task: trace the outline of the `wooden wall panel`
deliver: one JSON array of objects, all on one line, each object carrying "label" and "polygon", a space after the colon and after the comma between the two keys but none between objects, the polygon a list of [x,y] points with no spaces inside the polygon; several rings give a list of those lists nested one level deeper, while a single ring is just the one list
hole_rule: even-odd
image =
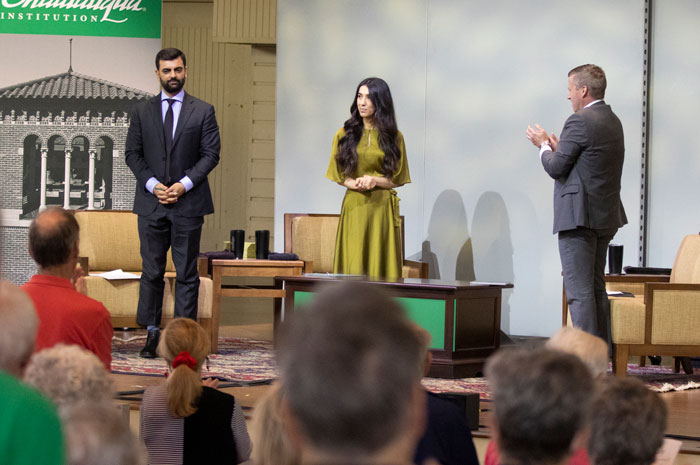
[{"label": "wooden wall panel", "polygon": [[252,46],[252,83],[251,104],[252,108],[250,154],[248,169],[249,174],[247,191],[248,195],[248,226],[247,231],[252,235],[256,229],[269,229],[274,236],[274,151],[275,129],[275,94],[276,72],[276,52],[274,46]]},{"label": "wooden wall panel", "polygon": [[277,0],[214,0],[213,37],[214,42],[258,44],[276,44],[276,28]]},{"label": "wooden wall panel", "polygon": [[187,56],[188,77],[185,87],[187,92],[214,105],[222,139],[222,146],[220,163],[209,176],[214,202],[215,214],[206,216],[202,237],[201,250],[222,250],[224,240],[228,240],[230,229],[247,228],[248,202],[247,187],[252,109],[251,45],[216,43],[212,40],[212,25],[213,3],[197,3],[165,2],[163,12],[163,47],[179,47]]}]

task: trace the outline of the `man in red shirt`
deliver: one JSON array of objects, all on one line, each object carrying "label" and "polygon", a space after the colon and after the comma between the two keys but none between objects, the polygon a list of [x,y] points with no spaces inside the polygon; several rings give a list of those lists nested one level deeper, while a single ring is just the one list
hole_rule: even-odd
[{"label": "man in red shirt", "polygon": [[111,344],[113,332],[110,315],[102,303],[86,296],[76,290],[76,282],[80,282],[82,271],[77,267],[79,252],[79,227],[72,213],[57,207],[51,207],[40,213],[31,224],[29,230],[29,253],[38,265],[38,273],[22,287],[33,301],[39,318],[39,327],[36,342],[36,351],[53,346],[58,343],[75,344],[95,353],[109,371],[111,363]]}]

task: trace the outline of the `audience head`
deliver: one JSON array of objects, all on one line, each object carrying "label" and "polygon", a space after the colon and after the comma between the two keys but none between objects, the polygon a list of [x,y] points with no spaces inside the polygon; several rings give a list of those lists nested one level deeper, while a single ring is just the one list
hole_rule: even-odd
[{"label": "audience head", "polygon": [[109,402],[113,394],[112,389],[112,382],[104,365],[95,354],[76,345],[58,344],[50,348],[45,349],[33,355],[25,372],[24,380],[47,396],[60,410],[81,401]]},{"label": "audience head", "polygon": [[210,347],[210,339],[204,330],[196,321],[186,318],[175,318],[168,324],[160,338],[157,351],[160,356],[165,359],[171,371],[167,379],[168,391],[168,405],[171,412],[177,417],[186,417],[196,412],[196,406],[202,391],[201,368],[209,353]]},{"label": "audience head", "polygon": [[142,465],[146,464],[144,448],[130,430],[129,422],[111,403],[101,402],[81,402],[65,408],[62,412],[63,428],[66,442],[67,454],[67,465]]},{"label": "audience head", "polygon": [[592,99],[603,99],[605,95],[606,85],[606,77],[604,71],[599,66],[591,64],[584,64],[576,67],[569,71],[568,76],[573,78],[573,83],[577,88],[586,87],[588,88],[588,92]]},{"label": "audience head", "polygon": [[595,412],[591,420],[591,435],[588,447],[592,465],[651,465],[655,460],[656,455],[663,442],[667,419],[666,405],[657,393],[650,391],[642,382],[635,378],[627,378],[607,377],[598,383],[592,409]]},{"label": "audience head", "polygon": [[297,465],[301,463],[300,451],[291,441],[285,430],[282,414],[282,397],[279,385],[274,384],[255,405],[252,423],[252,436],[255,441],[252,451],[252,461],[257,465]]},{"label": "audience head", "polygon": [[279,341],[278,361],[281,371],[283,403],[293,426],[291,436],[307,451],[322,457],[342,457],[349,461],[376,459],[390,450],[410,460],[425,424],[425,394],[420,384],[423,363],[420,339],[398,303],[374,286],[360,283],[347,282],[329,285],[316,294],[310,305],[295,312],[286,324]]},{"label": "audience head", "polygon": [[38,324],[38,318],[31,300],[21,289],[6,281],[0,281],[0,369],[15,376],[20,377],[34,350]]},{"label": "audience head", "polygon": [[559,329],[546,343],[546,347],[551,349],[560,350],[577,356],[586,364],[594,377],[598,377],[606,373],[608,369],[608,347],[606,342],[601,338],[579,329],[567,326]]},{"label": "audience head", "polygon": [[32,222],[29,229],[29,253],[36,263],[43,269],[50,268],[67,264],[74,260],[77,264],[78,252],[79,226],[72,212],[58,207],[50,207],[40,213]]},{"label": "audience head", "polygon": [[500,350],[487,361],[486,372],[492,392],[493,404],[493,437],[503,463],[518,464],[556,464],[567,458],[572,451],[585,445],[583,441],[594,386],[592,377],[588,369],[576,356],[555,350],[518,348]]}]

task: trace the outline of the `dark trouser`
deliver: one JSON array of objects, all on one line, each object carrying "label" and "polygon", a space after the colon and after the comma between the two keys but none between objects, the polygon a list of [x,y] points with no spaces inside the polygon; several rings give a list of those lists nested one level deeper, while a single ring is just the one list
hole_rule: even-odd
[{"label": "dark trouser", "polygon": [[618,228],[606,229],[590,229],[581,227],[574,230],[562,231],[558,233],[558,241],[567,301],[572,320],[574,326],[604,339],[610,348],[611,343],[610,324],[610,307],[605,285],[605,269],[607,249]]},{"label": "dark trouser", "polygon": [[160,325],[161,320],[164,288],[164,275],[168,249],[172,247],[172,256],[176,271],[175,299],[174,316],[196,319],[199,288],[200,284],[197,265],[203,217],[184,217],[176,215],[173,208],[159,204],[155,211],[147,216],[138,215],[138,228],[141,245],[140,249],[142,260],[142,274],[140,282],[140,293],[137,311],[137,322],[142,325]]}]

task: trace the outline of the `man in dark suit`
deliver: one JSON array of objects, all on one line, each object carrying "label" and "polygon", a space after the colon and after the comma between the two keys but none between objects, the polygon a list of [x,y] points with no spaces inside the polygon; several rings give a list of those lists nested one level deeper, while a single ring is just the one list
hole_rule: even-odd
[{"label": "man in dark suit", "polygon": [[620,120],[603,100],[606,87],[605,71],[595,65],[587,64],[572,69],[568,75],[568,97],[575,112],[567,119],[559,139],[553,133],[548,136],[546,131],[538,125],[527,128],[526,135],[536,147],[540,147],[540,158],[545,170],[554,180],[554,233],[558,233],[559,249],[568,304],[574,326],[601,337],[610,344],[610,316],[604,278],[607,247],[619,228],[628,222],[620,197],[621,179],[624,156],[624,136]]},{"label": "man in dark suit", "polygon": [[172,48],[160,50],[156,56],[156,73],[162,88],[161,93],[152,99],[137,105],[132,114],[126,142],[125,160],[137,179],[133,211],[138,215],[138,227],[141,246],[142,266],[137,321],[148,328],[147,342],[140,356],[154,359],[159,336],[164,286],[163,279],[168,248],[172,248],[172,257],[176,270],[175,315],[196,319],[199,287],[197,264],[203,216],[213,212],[213,203],[207,176],[219,162],[220,140],[214,107],[185,93],[183,89],[187,74],[186,57],[182,51]]}]

